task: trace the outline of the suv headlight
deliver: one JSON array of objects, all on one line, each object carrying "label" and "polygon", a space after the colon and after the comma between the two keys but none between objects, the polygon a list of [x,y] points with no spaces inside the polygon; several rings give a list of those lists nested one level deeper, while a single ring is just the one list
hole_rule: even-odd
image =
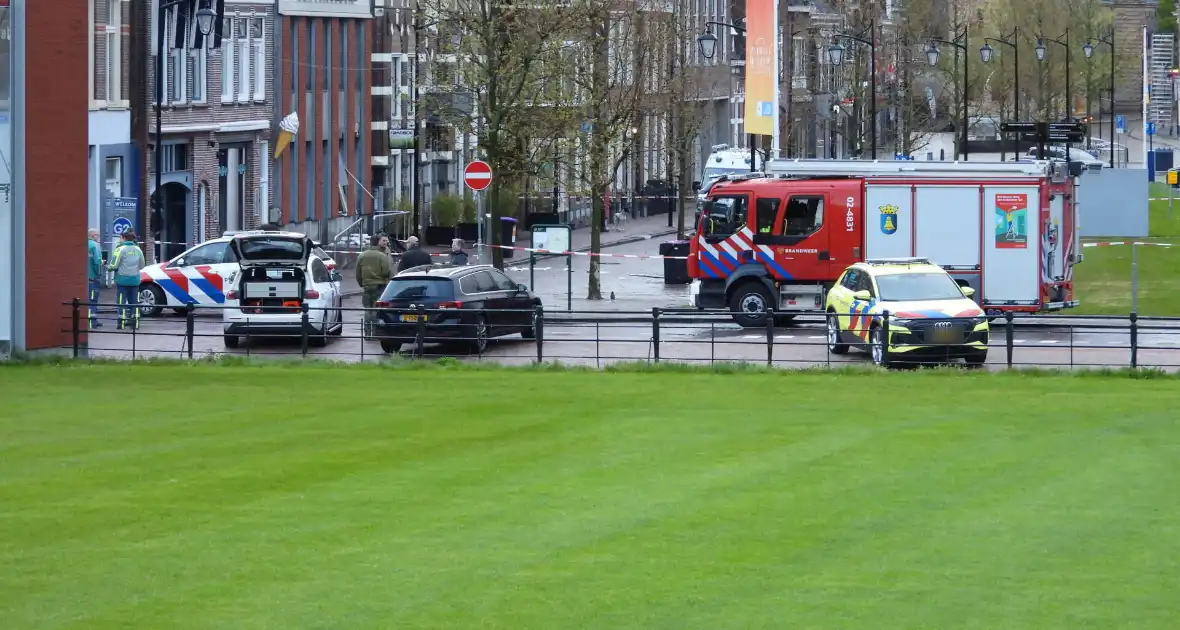
[{"label": "suv headlight", "polygon": [[912,319],[898,318],[890,318],[890,325],[893,326],[908,328],[912,322]]},{"label": "suv headlight", "polygon": [[979,317],[975,317],[970,319],[970,323],[973,328],[985,323],[987,323],[987,316],[981,316]]}]

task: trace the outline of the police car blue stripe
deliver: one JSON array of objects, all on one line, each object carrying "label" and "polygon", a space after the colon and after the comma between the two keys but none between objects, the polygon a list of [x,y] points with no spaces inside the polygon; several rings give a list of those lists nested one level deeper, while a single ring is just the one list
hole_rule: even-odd
[{"label": "police car blue stripe", "polygon": [[198,288],[217,304],[223,304],[225,301],[225,295],[214,287],[211,282],[203,278],[199,279],[189,278],[190,283]]},{"label": "police car blue stripe", "polygon": [[154,279],[154,282],[179,302],[182,304],[196,304],[196,300],[185,292],[173,281],[169,279]]}]

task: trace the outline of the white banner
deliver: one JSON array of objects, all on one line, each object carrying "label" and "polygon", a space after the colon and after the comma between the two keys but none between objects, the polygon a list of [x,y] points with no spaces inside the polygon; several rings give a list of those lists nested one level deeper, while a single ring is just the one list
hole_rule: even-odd
[{"label": "white banner", "polygon": [[277,0],[277,10],[279,14],[291,16],[326,17],[355,18],[368,18],[372,17],[373,0]]}]

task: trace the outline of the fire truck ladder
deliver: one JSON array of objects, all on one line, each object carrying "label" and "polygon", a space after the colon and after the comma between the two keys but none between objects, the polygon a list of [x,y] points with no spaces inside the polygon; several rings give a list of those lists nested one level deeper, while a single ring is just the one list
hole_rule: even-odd
[{"label": "fire truck ladder", "polygon": [[1043,177],[1052,175],[1055,168],[1065,168],[1064,162],[1036,161],[1004,162],[951,162],[893,161],[772,159],[767,166],[768,174],[782,178],[801,177],[892,177],[952,178]]}]

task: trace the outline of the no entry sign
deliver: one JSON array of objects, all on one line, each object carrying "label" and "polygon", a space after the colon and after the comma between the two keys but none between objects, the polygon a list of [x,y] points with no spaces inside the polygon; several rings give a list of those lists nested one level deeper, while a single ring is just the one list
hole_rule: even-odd
[{"label": "no entry sign", "polygon": [[465,167],[464,174],[464,181],[467,186],[475,191],[481,191],[487,188],[490,184],[492,180],[492,171],[490,165],[483,161],[477,160],[471,162]]}]

